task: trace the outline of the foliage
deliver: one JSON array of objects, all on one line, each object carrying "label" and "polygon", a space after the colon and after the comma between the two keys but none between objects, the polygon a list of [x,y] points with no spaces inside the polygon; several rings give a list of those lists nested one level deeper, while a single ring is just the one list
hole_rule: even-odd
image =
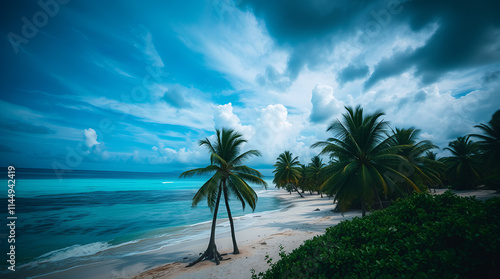
[{"label": "foliage", "polygon": [[388,123],[380,119],[384,114],[380,111],[370,114],[364,114],[363,109],[359,106],[354,109],[346,106],[347,113],[343,114],[343,121],[338,120],[332,123],[327,131],[333,132],[334,137],[315,143],[312,147],[322,147],[321,154],[327,154],[335,161],[325,168],[326,180],[320,188],[330,196],[334,196],[341,210],[346,212],[353,203],[360,200],[364,217],[368,205],[376,201],[382,207],[380,196],[381,191],[386,195],[390,191],[401,191],[397,186],[402,184],[408,185],[415,191],[420,191],[416,184],[403,173],[399,169],[402,164],[408,164],[408,160],[404,156],[397,154],[405,147],[396,143],[395,135],[387,136]]},{"label": "foliage", "polygon": [[315,156],[311,158],[311,162],[309,164],[306,168],[305,173],[311,186],[310,187],[311,191],[316,191],[322,195],[321,189],[321,185],[325,182],[325,178],[324,171],[326,165],[325,165],[322,160],[319,156]]},{"label": "foliage", "polygon": [[482,168],[479,154],[480,150],[478,144],[471,141],[469,137],[460,137],[449,143],[449,147],[444,148],[452,153],[451,156],[442,158],[442,160],[446,165],[446,174],[450,182],[453,189],[462,190],[469,189],[473,189],[478,186]]},{"label": "foliage", "polygon": [[242,164],[244,161],[255,156],[261,156],[257,150],[251,150],[241,153],[241,145],[247,142],[239,133],[231,129],[224,129],[220,130],[216,130],[216,138],[213,143],[207,138],[199,142],[200,146],[206,146],[210,155],[210,165],[203,168],[198,168],[183,172],[180,177],[190,177],[196,175],[213,174],[211,178],[201,186],[193,198],[192,205],[194,208],[203,198],[207,198],[207,204],[214,213],[213,217],[210,241],[207,250],[200,258],[190,264],[190,266],[195,264],[203,259],[215,259],[217,265],[221,257],[216,248],[215,242],[215,225],[221,194],[224,193],[224,197],[230,223],[233,245],[235,254],[239,253],[235,237],[233,221],[229,205],[229,193],[235,196],[241,202],[243,209],[248,202],[253,211],[255,209],[258,197],[254,190],[250,187],[247,181],[267,187],[267,183],[262,178],[262,174],[258,171]]},{"label": "foliage", "polygon": [[494,189],[500,191],[500,117],[500,109],[493,114],[493,115],[490,121],[486,124],[481,123],[475,127],[481,130],[482,134],[472,134],[471,136],[480,139],[477,142],[481,151],[481,156],[483,161],[486,162],[484,169],[486,175],[483,181],[490,189]]},{"label": "foliage", "polygon": [[296,188],[301,178],[301,168],[298,156],[294,157],[290,151],[285,151],[279,155],[275,164],[274,163],[275,170],[273,171],[274,175],[273,183],[279,188],[285,188],[290,191],[293,187],[298,193],[302,198],[302,194]]},{"label": "foliage", "polygon": [[441,195],[416,194],[406,199],[398,201],[386,209],[375,212],[366,217],[345,221],[328,229],[324,235],[315,237],[308,241],[288,255],[283,255],[280,261],[271,264],[271,268],[266,273],[254,274],[252,278],[487,278],[500,262],[500,243],[498,239],[500,232],[500,197],[481,202],[473,198],[461,198],[448,191]]},{"label": "foliage", "polygon": [[[397,128],[393,131],[393,135],[390,140],[392,146],[400,146],[397,154],[402,156],[406,159],[399,169],[404,174],[412,180],[418,187],[422,191],[426,191],[429,185],[435,186],[442,184],[440,177],[440,173],[444,170],[444,164],[426,156],[433,149],[438,148],[430,140],[417,141],[421,130],[412,127],[410,128]],[[410,195],[413,189],[406,183],[403,183],[402,188]]]}]

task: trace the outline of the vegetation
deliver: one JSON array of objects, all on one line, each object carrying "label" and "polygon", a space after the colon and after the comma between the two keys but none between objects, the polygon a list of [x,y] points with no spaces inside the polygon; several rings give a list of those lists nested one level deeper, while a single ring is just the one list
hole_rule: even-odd
[{"label": "vegetation", "polygon": [[365,217],[343,222],[328,229],[325,234],[307,241],[301,246],[288,255],[281,253],[281,260],[271,264],[271,268],[266,272],[258,275],[253,274],[252,278],[488,278],[498,272],[496,268],[500,262],[500,243],[497,238],[500,233],[500,197],[483,202],[470,198],[460,198],[448,191],[443,195],[416,194],[406,199],[400,200],[389,207]]},{"label": "vegetation", "polygon": [[210,154],[210,165],[203,168],[199,168],[183,172],[180,177],[190,177],[196,175],[213,174],[211,178],[201,186],[193,198],[192,205],[196,206],[203,198],[207,198],[208,205],[213,212],[213,218],[210,237],[209,244],[205,252],[195,261],[187,266],[191,266],[205,259],[210,260],[214,259],[217,265],[222,258],[217,249],[215,242],[215,231],[217,215],[220,201],[223,192],[226,207],[230,223],[233,246],[233,253],[238,255],[239,251],[236,241],[233,221],[229,205],[229,193],[233,194],[242,204],[243,210],[247,202],[254,211],[258,199],[257,195],[252,188],[248,185],[247,181],[267,187],[266,183],[262,178],[262,174],[258,171],[242,164],[246,160],[254,156],[261,156],[257,150],[251,150],[241,153],[240,152],[241,145],[246,142],[239,133],[229,129],[223,129],[221,130],[216,130],[216,138],[213,143],[207,138],[200,141],[200,146],[206,146]]},{"label": "vegetation", "polygon": [[444,149],[451,151],[452,155],[443,159],[443,162],[447,165],[446,174],[451,184],[452,188],[459,190],[474,189],[479,184],[481,163],[478,156],[480,152],[479,145],[473,142],[467,137],[460,137],[456,140],[450,142],[448,147]]},{"label": "vegetation", "polygon": [[376,202],[383,209],[380,193],[387,195],[389,191],[402,191],[397,187],[401,185],[410,187],[415,191],[420,192],[419,187],[406,175],[400,169],[403,164],[410,165],[409,161],[402,154],[410,145],[399,145],[397,138],[398,134],[386,137],[388,123],[380,119],[384,114],[380,111],[365,115],[362,108],[358,106],[354,109],[346,106],[347,113],[343,114],[343,121],[337,120],[326,130],[333,132],[334,137],[315,143],[312,147],[322,147],[321,154],[329,155],[334,161],[325,168],[326,180],[320,188],[330,196],[334,196],[340,210],[347,211],[355,201],[361,203],[362,214],[364,217],[368,206]]},{"label": "vegetation", "polygon": [[274,176],[273,183],[279,188],[284,188],[290,191],[290,195],[293,188],[296,192],[302,197],[304,196],[297,190],[297,185],[302,177],[300,163],[298,157],[294,157],[290,151],[285,151],[278,156],[277,161],[274,165],[275,169],[273,172]]},{"label": "vegetation", "polygon": [[317,191],[323,198],[321,187],[325,180],[325,165],[322,160],[319,156],[314,156],[309,164],[305,169],[305,173],[308,180],[310,184],[310,187],[311,191]]},{"label": "vegetation", "polygon": [[477,143],[482,151],[481,160],[486,163],[484,166],[485,177],[483,182],[490,188],[500,192],[500,118],[500,110],[494,113],[488,124],[480,124],[475,127],[481,130],[482,134],[472,134],[471,136],[480,139]]}]

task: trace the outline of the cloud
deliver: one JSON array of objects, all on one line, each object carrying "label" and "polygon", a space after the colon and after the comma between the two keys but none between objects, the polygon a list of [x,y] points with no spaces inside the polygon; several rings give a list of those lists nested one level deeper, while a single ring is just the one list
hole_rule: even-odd
[{"label": "cloud", "polygon": [[23,133],[33,134],[46,135],[51,134],[55,134],[56,132],[44,126],[40,126],[16,120],[8,119],[4,119],[0,125],[0,127],[6,130],[11,131]]},{"label": "cloud", "polygon": [[478,66],[494,64],[500,62],[500,19],[498,15],[500,4],[493,1],[482,0],[473,4],[467,1],[441,1],[438,5],[433,1],[423,1],[406,2],[408,12],[405,19],[413,31],[417,31],[437,22],[439,27],[424,45],[414,50],[401,53],[396,53],[388,59],[384,59],[377,65],[369,80],[365,83],[365,88],[369,88],[377,82],[385,78],[397,75],[413,67],[415,68],[415,73],[424,85],[437,81],[451,71],[467,69]]},{"label": "cloud", "polygon": [[84,142],[85,144],[89,149],[96,145],[100,144],[97,140],[97,134],[95,130],[91,128],[89,128],[84,130]]},{"label": "cloud", "polygon": [[[163,143],[159,143],[159,147],[153,145],[152,149],[155,153],[154,157],[147,159],[152,163],[156,164],[175,163],[179,163],[192,165],[201,163],[202,159],[202,156],[207,155],[201,153],[198,146],[196,149],[188,149],[184,147],[176,150],[165,146]],[[206,157],[208,158],[208,154]]]},{"label": "cloud", "polygon": [[[388,58],[379,61],[370,79],[365,85],[365,90],[382,80],[413,69],[424,86],[437,81],[449,72],[497,63],[500,59],[500,19],[497,15],[500,10],[500,4],[494,1],[484,0],[472,4],[468,1],[442,1],[438,4],[431,0],[411,1],[298,1],[266,1],[250,0],[242,2],[239,8],[253,12],[255,16],[263,20],[269,33],[278,46],[288,51],[290,55],[285,73],[293,81],[305,67],[311,69],[330,62],[329,56],[338,45],[357,37],[361,39],[354,46],[362,45],[366,48],[374,49],[381,44],[386,44],[380,49],[388,53]],[[424,31],[431,26],[437,26],[430,37],[420,46],[412,45],[412,49],[404,52],[393,50],[387,52],[387,45],[397,41],[404,42],[412,33]],[[367,32],[373,36],[363,40]],[[410,32],[405,32],[408,27]]]},{"label": "cloud", "polygon": [[214,115],[214,121],[216,129],[226,128],[230,128],[235,130],[241,133],[247,139],[252,138],[255,133],[254,127],[247,125],[242,125],[240,120],[238,116],[233,113],[233,108],[231,103],[229,103],[224,105],[220,105],[215,108]]},{"label": "cloud", "polygon": [[191,103],[190,102],[185,96],[184,92],[180,91],[176,89],[172,89],[168,90],[167,88],[167,91],[166,91],[161,99],[162,100],[174,107],[179,108],[187,108],[191,107]]},{"label": "cloud", "polygon": [[337,77],[337,78],[341,84],[342,84],[359,79],[364,78],[369,72],[369,68],[366,64],[362,65],[360,65],[350,64],[350,65],[340,71]]},{"label": "cloud", "polygon": [[333,88],[329,86],[325,85],[316,85],[312,91],[312,99],[311,97],[312,108],[309,120],[316,123],[321,123],[326,121],[339,114],[344,111],[344,102],[337,100],[333,94]]}]

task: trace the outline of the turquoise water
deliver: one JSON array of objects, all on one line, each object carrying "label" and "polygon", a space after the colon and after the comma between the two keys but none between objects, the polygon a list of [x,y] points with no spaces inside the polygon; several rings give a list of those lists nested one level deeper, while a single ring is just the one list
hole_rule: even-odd
[{"label": "turquoise water", "polygon": [[[208,238],[212,215],[204,200],[195,208],[191,208],[191,200],[199,187],[206,181],[208,177],[198,177],[187,179],[180,179],[172,174],[124,173],[97,173],[80,171],[64,175],[63,179],[46,175],[42,169],[16,172],[16,270],[30,270],[30,274],[43,274],[101,260],[154,250],[162,247],[197,238]],[[268,192],[276,190],[269,186],[267,191],[257,185],[254,190],[260,195],[255,212],[261,213],[280,209],[280,201]],[[251,208],[242,209],[241,203],[231,198],[230,205],[234,217],[252,214]],[[217,233],[228,231],[226,207],[221,203],[218,216],[220,223],[217,229]],[[2,236],[2,251],[8,251],[7,239]],[[251,223],[236,222],[237,230]],[[7,193],[6,187],[1,195],[4,201]],[[5,259],[2,263],[3,271],[7,267]],[[2,181],[3,185],[7,185],[6,179]],[[6,212],[1,219],[6,220]],[[266,179],[270,185],[272,179]],[[1,233],[7,235],[7,229]]]}]

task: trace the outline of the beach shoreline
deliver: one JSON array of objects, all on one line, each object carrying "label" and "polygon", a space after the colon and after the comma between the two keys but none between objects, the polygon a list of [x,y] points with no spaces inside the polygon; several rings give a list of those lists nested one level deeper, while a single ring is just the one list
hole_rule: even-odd
[{"label": "beach shoreline", "polygon": [[283,252],[289,253],[300,246],[305,241],[325,232],[326,228],[333,226],[344,220],[349,220],[356,216],[361,216],[361,212],[353,211],[344,214],[333,212],[334,207],[333,200],[326,197],[322,198],[316,194],[310,195],[306,193],[302,199],[295,193],[290,194],[284,191],[276,191],[276,197],[284,201],[284,208],[278,212],[265,216],[253,216],[260,219],[252,227],[241,230],[236,229],[236,236],[240,252],[237,256],[232,253],[232,244],[230,234],[226,233],[218,235],[216,241],[219,252],[223,255],[224,260],[218,266],[212,261],[204,261],[186,269],[187,264],[197,258],[199,253],[204,251],[208,242],[208,236],[200,246],[190,246],[192,252],[185,255],[179,255],[179,261],[168,263],[147,271],[133,278],[137,279],[170,278],[182,279],[187,278],[250,278],[252,268],[257,274],[266,270],[270,267],[266,259],[266,254],[274,261],[279,260],[280,247],[283,247]]},{"label": "beach shoreline", "polygon": [[[290,194],[283,190],[267,191],[283,202],[282,206],[271,212],[254,213],[235,218],[236,239],[241,253],[237,255],[232,255],[232,243],[229,231],[220,232],[220,227],[227,224],[218,222],[216,233],[216,244],[224,259],[218,267],[213,261],[203,261],[190,268],[184,268],[187,264],[195,260],[208,246],[209,232],[204,238],[191,240],[161,248],[157,250],[111,259],[80,266],[33,278],[76,278],[91,278],[95,279],[116,278],[219,278],[232,274],[237,277],[250,277],[252,268],[259,272],[265,271],[269,266],[265,260],[266,253],[274,260],[278,259],[279,248],[281,244],[287,253],[298,247],[306,240],[325,232],[325,229],[341,221],[360,215],[360,212],[349,212],[343,216],[339,213],[335,213],[331,211],[334,207],[333,200],[326,197],[322,198],[316,194],[310,195],[306,193],[304,198],[300,198],[297,193]],[[244,227],[245,222],[252,222],[251,226]]]},{"label": "beach shoreline", "polygon": [[[77,267],[35,278],[49,278],[54,279],[73,278],[77,279],[84,278],[98,279],[111,278],[158,279],[174,278],[178,279],[193,278],[250,278],[252,268],[257,273],[266,271],[270,266],[267,262],[266,255],[274,261],[279,260],[280,247],[283,247],[283,252],[289,253],[300,246],[304,241],[325,233],[326,228],[333,226],[344,220],[348,220],[361,215],[361,211],[350,211],[343,214],[333,211],[334,207],[333,200],[326,197],[322,198],[316,194],[310,195],[306,193],[303,199],[295,193],[290,194],[284,190],[271,192],[282,201],[282,208],[270,213],[266,212],[250,214],[235,218],[236,236],[240,254],[236,255],[232,254],[232,244],[230,232],[216,233],[216,245],[223,258],[219,266],[212,261],[203,261],[192,267],[186,268],[189,263],[197,259],[201,253],[205,251],[208,244],[209,234],[204,238],[191,240],[152,251],[104,261]],[[458,192],[459,196],[475,196],[481,199],[496,196],[495,191],[485,190],[476,191]],[[253,222],[251,226],[240,228],[237,223],[243,224],[246,220]],[[445,190],[438,190],[437,194],[441,194]],[[222,227],[219,222],[217,228]]]}]

